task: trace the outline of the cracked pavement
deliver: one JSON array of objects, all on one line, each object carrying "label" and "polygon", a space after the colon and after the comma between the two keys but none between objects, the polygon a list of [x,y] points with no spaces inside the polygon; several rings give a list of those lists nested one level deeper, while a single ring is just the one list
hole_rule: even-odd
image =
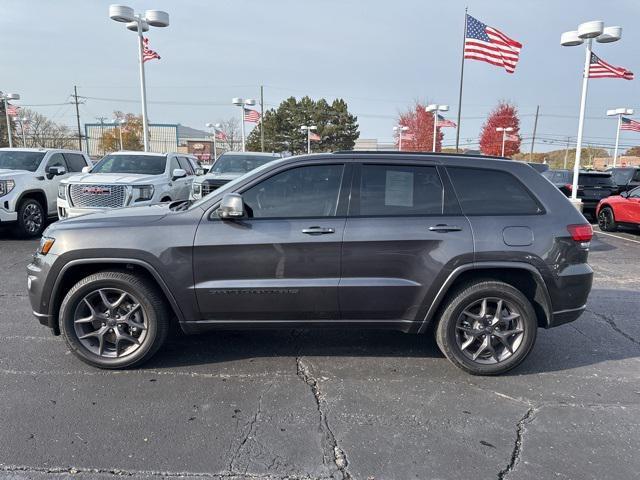
[{"label": "cracked pavement", "polygon": [[121,476],[146,479],[254,479],[259,480],[314,479],[534,479],[635,478],[640,470],[640,300],[640,245],[623,239],[597,234],[589,260],[597,274],[587,312],[576,322],[548,331],[541,330],[533,352],[521,367],[502,377],[471,377],[445,361],[431,338],[384,331],[225,331],[194,337],[176,337],[143,369],[112,372],[92,369],[69,355],[61,338],[51,336],[31,315],[25,289],[25,267],[38,242],[17,240],[0,232],[0,479],[109,479]]}]

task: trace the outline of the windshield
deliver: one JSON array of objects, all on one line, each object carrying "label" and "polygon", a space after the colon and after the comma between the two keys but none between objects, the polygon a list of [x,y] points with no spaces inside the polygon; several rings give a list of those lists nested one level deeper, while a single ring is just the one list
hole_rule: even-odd
[{"label": "windshield", "polygon": [[579,185],[584,186],[616,186],[611,176],[607,175],[599,175],[579,174]]},{"label": "windshield", "polygon": [[91,173],[125,173],[134,174],[157,175],[164,173],[166,166],[166,156],[144,155],[135,155],[137,154],[125,155],[120,154],[118,155],[107,155],[92,168]]},{"label": "windshield", "polygon": [[268,155],[262,156],[235,154],[223,154],[215,163],[210,172],[219,174],[230,173],[246,173],[267,163],[278,157]]},{"label": "windshield", "polygon": [[25,170],[33,172],[36,171],[45,154],[44,152],[12,151],[0,151],[0,169]]},{"label": "windshield", "polygon": [[[215,193],[216,198],[219,194],[224,193],[231,191],[241,182],[243,182],[246,175],[243,175],[227,183],[215,190],[214,194],[209,195],[205,196],[191,204],[189,208],[198,207],[204,203],[208,203],[211,198]],[[271,161],[262,165],[250,173],[253,175],[257,175],[261,172],[270,168]],[[272,158],[272,161],[280,159],[278,158]]]},{"label": "windshield", "polygon": [[634,171],[633,169],[615,169],[611,171],[613,181],[618,185],[625,185],[630,181]]}]

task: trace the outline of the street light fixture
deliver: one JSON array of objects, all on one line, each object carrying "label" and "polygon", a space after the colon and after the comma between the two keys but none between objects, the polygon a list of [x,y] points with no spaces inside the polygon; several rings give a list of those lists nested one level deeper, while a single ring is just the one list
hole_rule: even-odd
[{"label": "street light fixture", "polygon": [[606,112],[607,116],[617,116],[618,118],[616,134],[616,139],[614,152],[613,163],[613,167],[616,167],[617,161],[619,142],[619,137],[621,125],[622,117],[624,115],[633,115],[634,110],[629,108],[618,108],[616,109],[611,109]]},{"label": "street light fixture", "polygon": [[241,132],[242,130],[242,151],[245,152],[245,110],[246,106],[254,106],[257,102],[253,99],[245,99],[238,97],[232,98],[232,104],[241,107],[242,111],[241,119],[242,127]]},{"label": "street light fixture", "polygon": [[564,32],[561,36],[561,45],[570,47],[573,46],[578,46],[585,43],[585,62],[583,72],[583,78],[578,129],[573,180],[571,196],[571,202],[580,210],[582,210],[582,204],[581,200],[577,198],[581,154],[588,82],[592,49],[592,44],[594,37],[598,43],[610,43],[620,40],[622,33],[622,28],[618,26],[609,27],[605,27],[603,21],[591,21],[580,24],[576,31],[572,31]]},{"label": "street light fixture", "polygon": [[13,147],[11,128],[11,122],[9,117],[7,101],[10,100],[19,100],[21,95],[14,93],[6,93],[0,92],[0,98],[2,98],[4,105],[6,120],[9,148]]},{"label": "street light fixture", "polygon": [[398,150],[402,152],[402,136],[403,132],[409,131],[409,127],[398,125],[393,127],[393,131],[397,133],[399,137]]},{"label": "street light fixture", "polygon": [[426,112],[433,112],[434,119],[433,134],[433,143],[432,152],[436,152],[437,129],[438,121],[438,112],[440,111],[445,112],[449,110],[449,106],[447,105],[430,104],[426,108]]},{"label": "street light fixture", "polygon": [[123,144],[122,126],[125,122],[126,124],[126,119],[122,118],[118,119],[114,119],[113,122],[114,125],[117,125],[119,131],[119,135],[120,151],[124,151]]},{"label": "street light fixture", "polygon": [[214,123],[206,123],[206,127],[212,130],[213,144],[213,158],[212,165],[217,159],[217,140],[216,136],[219,131],[221,130],[222,126],[220,123],[212,124]]},{"label": "street light fixture", "polygon": [[26,148],[27,144],[26,146],[25,124],[29,119],[26,117],[19,117],[15,119],[18,120],[20,124],[22,140],[23,140],[23,147]]},{"label": "street light fixture", "polygon": [[311,126],[301,126],[301,131],[305,132],[306,130],[307,136],[307,153],[310,154],[311,152],[311,142],[310,138],[311,132],[317,130],[317,126],[313,125],[309,125]]},{"label": "street light fixture", "polygon": [[148,10],[143,14],[136,14],[132,8],[124,5],[111,5],[109,8],[109,17],[116,22],[126,23],[126,28],[130,30],[138,33],[139,70],[141,94],[144,151],[149,151],[149,137],[147,111],[146,86],[143,52],[144,46],[143,32],[148,31],[150,26],[157,27],[165,27],[169,26],[169,13],[157,10]]},{"label": "street light fixture", "polygon": [[505,153],[505,144],[506,136],[508,132],[511,132],[515,129],[512,127],[497,127],[496,130],[498,132],[502,132],[502,151],[501,156],[504,157]]}]

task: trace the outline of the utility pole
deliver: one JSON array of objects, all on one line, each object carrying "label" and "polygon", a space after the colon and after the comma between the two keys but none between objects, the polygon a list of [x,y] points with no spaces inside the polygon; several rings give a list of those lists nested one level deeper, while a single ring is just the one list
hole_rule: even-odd
[{"label": "utility pole", "polygon": [[261,85],[260,88],[260,101],[261,111],[260,124],[261,144],[261,152],[264,152],[264,92],[263,85]]},{"label": "utility pole", "polygon": [[79,107],[78,95],[77,90],[77,86],[74,85],[74,95],[73,93],[75,107],[76,111],[77,124],[78,136],[78,148],[81,152],[82,150],[82,137],[80,120]]},{"label": "utility pole", "polygon": [[532,140],[530,154],[530,161],[533,161],[533,153],[536,135],[539,111],[539,104],[536,109],[535,119],[534,124]]},{"label": "utility pole", "polygon": [[570,137],[567,137],[567,142],[565,152],[563,168],[566,170],[567,168],[568,153],[570,141]]}]

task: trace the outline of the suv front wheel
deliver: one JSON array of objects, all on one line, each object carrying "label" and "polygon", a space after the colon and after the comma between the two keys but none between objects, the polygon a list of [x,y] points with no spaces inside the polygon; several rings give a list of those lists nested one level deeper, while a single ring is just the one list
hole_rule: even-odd
[{"label": "suv front wheel", "polygon": [[537,320],[531,304],[519,290],[508,284],[497,281],[477,281],[465,285],[453,293],[441,317],[436,330],[436,340],[440,349],[450,361],[460,368],[474,375],[495,375],[503,373],[519,365],[530,352],[535,342],[537,331]]},{"label": "suv front wheel", "polygon": [[19,232],[23,237],[31,238],[39,236],[43,231],[46,225],[46,217],[44,209],[40,203],[40,202],[32,198],[27,198],[20,202],[17,213],[17,217]]},{"label": "suv front wheel", "polygon": [[101,368],[112,369],[131,367],[142,363],[150,358],[162,345],[166,338],[169,326],[169,318],[164,300],[155,285],[139,275],[116,271],[105,271],[88,276],[72,287],[63,300],[60,310],[60,319],[61,329],[69,349],[84,362]]}]

